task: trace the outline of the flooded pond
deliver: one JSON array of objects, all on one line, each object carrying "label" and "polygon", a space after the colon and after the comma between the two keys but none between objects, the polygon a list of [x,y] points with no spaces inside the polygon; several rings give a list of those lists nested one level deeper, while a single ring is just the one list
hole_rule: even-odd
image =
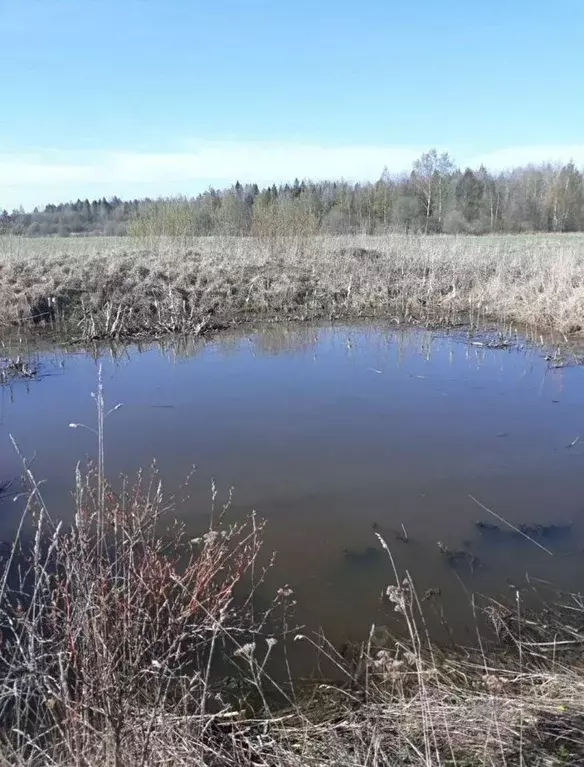
[{"label": "flooded pond", "polygon": [[[295,592],[297,623],[322,628],[333,641],[363,638],[372,620],[384,622],[388,608],[380,606],[380,592],[393,578],[391,566],[376,537],[377,532],[388,542],[400,572],[411,572],[421,596],[440,591],[440,604],[459,631],[468,623],[468,597],[473,592],[498,596],[546,579],[561,588],[580,589],[584,577],[584,368],[551,369],[539,350],[520,347],[494,349],[444,334],[377,326],[280,326],[249,328],[191,344],[135,346],[99,354],[38,352],[39,379],[7,381],[0,389],[0,481],[20,474],[20,463],[8,439],[11,433],[43,483],[44,498],[54,517],[70,518],[75,464],[96,453],[94,435],[69,423],[96,424],[91,392],[96,390],[98,363],[102,364],[107,405],[124,404],[106,421],[106,465],[110,478],[148,466],[155,457],[166,488],[173,492],[196,465],[188,502],[177,509],[196,535],[209,516],[213,480],[221,504],[233,486],[233,513],[237,515],[253,510],[268,520],[265,549],[278,555],[264,591],[288,584]],[[18,504],[3,498],[0,535],[10,538],[19,518]],[[479,504],[513,525],[512,530]]]}]

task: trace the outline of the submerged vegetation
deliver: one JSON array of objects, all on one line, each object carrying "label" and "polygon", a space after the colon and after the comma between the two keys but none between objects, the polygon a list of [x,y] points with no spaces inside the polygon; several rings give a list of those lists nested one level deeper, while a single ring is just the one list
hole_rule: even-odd
[{"label": "submerged vegetation", "polygon": [[578,235],[461,237],[387,234],[383,236],[148,238],[61,240],[0,238],[0,320],[1,324],[60,325],[75,338],[92,339],[161,335],[174,332],[199,333],[211,328],[252,319],[290,319],[384,317],[399,322],[478,325],[484,320],[570,334],[582,331],[584,313],[584,238]]}]

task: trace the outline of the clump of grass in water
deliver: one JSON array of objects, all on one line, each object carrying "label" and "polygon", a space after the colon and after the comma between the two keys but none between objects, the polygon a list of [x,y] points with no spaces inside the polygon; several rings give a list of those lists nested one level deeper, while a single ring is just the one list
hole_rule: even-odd
[{"label": "clump of grass in water", "polygon": [[[254,518],[230,526],[222,518],[197,541],[189,541],[182,526],[168,518],[169,508],[156,473],[140,475],[118,495],[107,485],[103,472],[103,391],[100,383],[96,397],[100,421],[99,467],[76,473],[75,516],[69,530],[52,520],[31,470],[24,461],[24,475],[30,487],[18,536],[5,564],[0,581],[0,715],[3,737],[0,747],[0,760],[7,764],[119,765],[158,764],[169,759],[179,765],[196,753],[221,755],[221,750],[230,748],[229,738],[221,738],[221,725],[239,714],[221,695],[212,672],[220,651],[234,651],[262,628],[260,619],[253,620],[248,601],[236,609],[233,592],[252,569],[259,550],[263,525]],[[23,530],[33,521],[32,540],[26,540]]]},{"label": "clump of grass in water", "polygon": [[0,361],[0,384],[5,384],[17,380],[28,380],[36,378],[38,374],[38,367],[33,363],[18,356],[17,357],[5,359]]},{"label": "clump of grass in water", "polygon": [[4,639],[0,654],[0,708],[4,730],[11,733],[5,756],[35,764],[34,752],[40,749],[47,763],[84,764],[123,764],[158,763],[158,749],[170,746],[170,730],[174,731],[176,749],[186,734],[193,743],[212,748],[214,724],[235,715],[228,703],[220,704],[211,671],[218,652],[227,642],[233,649],[254,631],[253,625],[233,608],[233,591],[252,565],[260,542],[250,523],[213,529],[195,546],[190,546],[180,526],[163,537],[157,529],[163,521],[165,505],[156,476],[142,477],[119,498],[106,486],[102,510],[97,506],[96,472],[85,475],[78,473],[76,489],[77,510],[71,531],[53,523],[32,498],[28,509],[36,515],[35,541],[10,555],[21,576],[14,584],[15,569],[6,570],[0,602],[0,618]]}]

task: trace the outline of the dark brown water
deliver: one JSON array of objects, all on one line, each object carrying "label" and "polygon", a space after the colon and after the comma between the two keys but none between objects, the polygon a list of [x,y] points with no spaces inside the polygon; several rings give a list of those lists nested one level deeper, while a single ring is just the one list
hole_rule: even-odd
[{"label": "dark brown water", "polygon": [[[289,583],[298,598],[297,621],[323,627],[332,639],[363,637],[372,619],[384,621],[378,598],[383,587],[393,580],[390,564],[377,542],[376,531],[388,541],[399,569],[412,573],[420,592],[437,587],[453,625],[466,623],[469,593],[510,594],[510,584],[524,586],[527,577],[547,579],[559,587],[581,588],[584,565],[584,368],[550,369],[538,350],[484,348],[444,335],[377,327],[320,326],[271,327],[230,334],[184,348],[131,347],[116,356],[105,350],[100,356],[108,404],[125,403],[107,419],[106,460],[110,477],[148,465],[155,456],[166,486],[173,491],[196,464],[189,505],[178,510],[197,532],[210,509],[212,478],[222,502],[233,485],[235,514],[253,509],[268,520],[265,549],[277,551],[276,563],[266,590]],[[41,380],[1,387],[0,481],[21,472],[7,434],[12,433],[43,483],[44,498],[55,517],[70,515],[75,463],[95,453],[94,434],[67,426],[71,421],[95,426],[94,402],[89,394],[96,389],[98,361],[85,353],[62,354],[40,353]],[[533,533],[552,555],[511,532],[496,535],[478,529],[475,521],[498,522],[471,499],[471,495],[513,524],[571,526]],[[19,504],[3,499],[0,534],[8,538],[17,522]],[[463,559],[453,567],[436,543],[474,553],[474,567]],[[406,529],[408,544],[396,537]]]}]

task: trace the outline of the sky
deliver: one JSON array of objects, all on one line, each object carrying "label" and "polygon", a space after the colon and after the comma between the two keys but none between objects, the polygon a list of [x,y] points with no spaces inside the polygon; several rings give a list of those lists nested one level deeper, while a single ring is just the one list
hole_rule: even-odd
[{"label": "sky", "polygon": [[409,169],[413,160],[431,147],[449,151],[460,166],[484,164],[495,170],[533,162],[572,160],[584,167],[584,2],[580,0],[416,0],[23,0],[0,0],[0,210],[87,197],[134,197],[197,193],[210,186],[229,186],[237,180],[265,184],[303,178],[378,179],[386,165],[395,174]]}]

